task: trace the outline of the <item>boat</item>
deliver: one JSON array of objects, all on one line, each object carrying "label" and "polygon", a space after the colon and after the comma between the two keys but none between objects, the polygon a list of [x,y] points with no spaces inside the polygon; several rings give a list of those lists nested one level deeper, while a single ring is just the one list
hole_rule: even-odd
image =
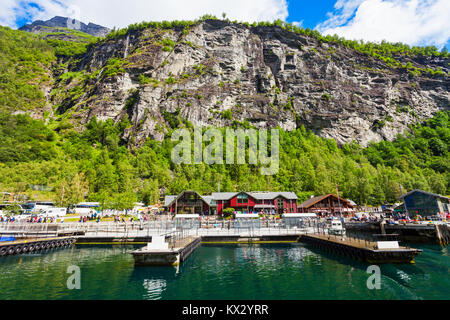
[{"label": "boat", "polygon": [[329,219],[327,222],[327,227],[329,236],[330,235],[335,235],[344,236],[346,231],[345,230],[344,226],[342,224],[341,220],[337,219]]}]

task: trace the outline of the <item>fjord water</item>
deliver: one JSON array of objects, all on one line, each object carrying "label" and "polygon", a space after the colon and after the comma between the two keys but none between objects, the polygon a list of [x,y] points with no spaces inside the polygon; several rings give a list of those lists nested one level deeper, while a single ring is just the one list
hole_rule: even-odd
[{"label": "fjord water", "polygon": [[[291,244],[265,245],[203,245],[190,256],[178,269],[174,267],[135,267],[130,251],[136,248],[131,246],[80,246],[41,253],[0,258],[0,300],[46,300],[87,299],[140,300],[144,299],[189,300],[205,299],[210,300],[247,300],[272,299],[276,300],[331,299],[450,299],[450,258],[448,249],[431,245],[413,246],[424,250],[417,258],[415,265],[381,265],[381,290],[371,290],[367,289],[367,281],[371,274],[366,272],[369,265],[326,253],[302,244]],[[68,290],[67,281],[72,274],[66,272],[71,265],[79,266],[81,273],[81,289]]]}]

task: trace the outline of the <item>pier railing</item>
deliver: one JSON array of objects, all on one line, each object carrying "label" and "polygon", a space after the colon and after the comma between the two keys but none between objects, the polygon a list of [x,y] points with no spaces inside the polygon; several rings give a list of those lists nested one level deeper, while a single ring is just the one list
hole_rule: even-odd
[{"label": "pier railing", "polygon": [[[132,238],[149,238],[153,235],[167,235],[173,243],[191,236],[202,236],[215,235],[234,236],[253,237],[275,235],[328,234],[324,221],[313,219],[303,220],[294,224],[281,220],[249,220],[245,221],[231,220],[203,219],[199,221],[178,221],[170,220],[123,222],[93,222],[89,223],[71,222],[54,224],[44,223],[40,224],[32,223],[0,223],[0,235],[13,236],[17,238],[30,238],[56,236],[83,236],[95,238],[123,238],[124,240]],[[377,242],[371,235],[347,232],[346,238],[356,242],[363,243],[372,246]],[[338,239],[340,235],[329,235]]]},{"label": "pier railing", "polygon": [[117,237],[129,238],[134,237],[151,237],[152,235],[171,234],[179,234],[183,238],[189,235],[194,235],[198,236],[212,234],[236,235],[289,234],[298,234],[313,226],[307,223],[300,226],[284,225],[281,220],[277,221],[258,221],[245,223],[233,221],[203,221],[200,223],[181,223],[178,221],[164,221],[130,222],[115,222],[85,223],[73,222],[53,224],[47,223],[38,224],[36,223],[0,223],[0,235],[4,235],[15,236],[19,238],[34,237],[46,237],[51,236],[66,235],[70,236],[74,235],[104,238]]}]

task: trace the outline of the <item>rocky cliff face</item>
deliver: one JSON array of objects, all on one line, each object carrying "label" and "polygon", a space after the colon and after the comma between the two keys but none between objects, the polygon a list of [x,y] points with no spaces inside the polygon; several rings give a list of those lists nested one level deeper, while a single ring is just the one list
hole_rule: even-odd
[{"label": "rocky cliff face", "polygon": [[20,28],[19,30],[31,32],[36,33],[47,32],[51,29],[56,28],[67,28],[76,30],[98,37],[103,37],[107,35],[111,30],[105,27],[91,23],[87,25],[79,20],[56,16],[56,17],[46,21],[39,20],[35,21],[31,24],[28,24]]},{"label": "rocky cliff face", "polygon": [[[181,30],[148,29],[132,32],[120,38],[105,40],[95,46],[85,55],[69,66],[72,71],[82,71],[91,75],[87,80],[66,82],[62,81],[57,85],[60,91],[69,91],[80,85],[83,93],[69,99],[55,95],[52,102],[60,112],[70,112],[72,118],[84,124],[94,117],[119,121],[127,114],[133,125],[123,137],[133,144],[140,144],[148,137],[162,140],[170,128],[176,126],[179,121],[187,120],[196,125],[221,127],[239,123],[259,128],[280,127],[286,130],[292,130],[303,125],[323,137],[334,138],[339,143],[356,141],[363,145],[384,139],[390,140],[407,129],[408,125],[432,116],[437,110],[449,108],[449,80],[448,76],[449,58],[396,57],[417,67],[441,67],[445,75],[425,76],[413,76],[405,70],[390,68],[381,60],[334,43],[320,43],[317,39],[286,31],[278,27],[249,27],[224,21],[208,20],[191,27],[188,32]],[[112,68],[111,60],[121,65]]]}]

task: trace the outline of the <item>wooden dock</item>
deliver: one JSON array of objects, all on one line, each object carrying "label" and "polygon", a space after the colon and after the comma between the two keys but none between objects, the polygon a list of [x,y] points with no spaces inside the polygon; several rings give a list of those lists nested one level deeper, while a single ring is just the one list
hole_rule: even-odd
[{"label": "wooden dock", "polygon": [[73,245],[77,240],[73,237],[61,237],[57,238],[49,238],[20,240],[4,242],[0,242],[0,257],[4,256],[8,256],[21,254],[41,252],[46,250],[56,248],[67,247]]},{"label": "wooden dock", "polygon": [[398,264],[413,263],[416,256],[422,252],[422,250],[404,247],[389,249],[378,248],[377,242],[347,238],[343,241],[342,238],[328,235],[314,235],[301,235],[298,241],[307,243],[324,250],[334,253],[346,256],[350,258],[373,264],[379,264],[394,263]]},{"label": "wooden dock", "polygon": [[450,226],[443,224],[419,224],[415,223],[401,224],[385,224],[383,231],[379,222],[349,222],[344,225],[348,234],[366,234],[368,235],[381,233],[385,232],[387,234],[398,234],[401,241],[415,243],[434,243],[443,246],[450,245]]},{"label": "wooden dock", "polygon": [[188,237],[182,240],[178,240],[171,245],[171,248],[165,250],[149,249],[146,246],[138,250],[131,252],[135,260],[135,266],[176,266],[180,264],[188,258],[190,254],[196,250],[201,244],[201,237]]}]

